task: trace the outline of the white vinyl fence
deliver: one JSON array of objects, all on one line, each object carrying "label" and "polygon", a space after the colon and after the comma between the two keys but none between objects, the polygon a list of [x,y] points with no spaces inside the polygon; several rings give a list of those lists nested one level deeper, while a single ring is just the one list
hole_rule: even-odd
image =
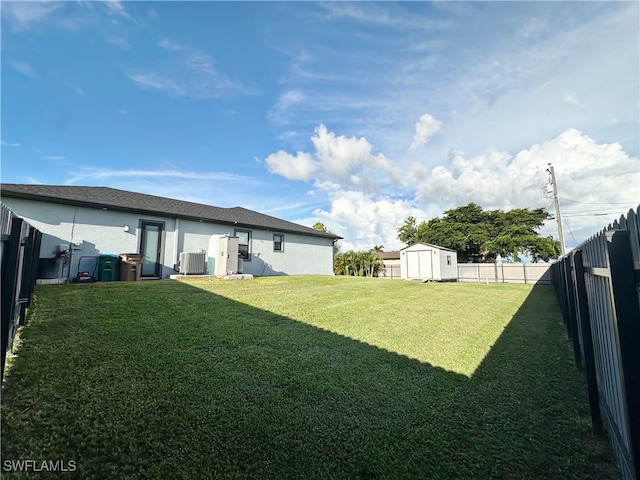
[{"label": "white vinyl fence", "polygon": [[551,282],[550,264],[546,263],[495,263],[471,264],[458,264],[458,281],[465,282],[501,283],[550,284]]}]

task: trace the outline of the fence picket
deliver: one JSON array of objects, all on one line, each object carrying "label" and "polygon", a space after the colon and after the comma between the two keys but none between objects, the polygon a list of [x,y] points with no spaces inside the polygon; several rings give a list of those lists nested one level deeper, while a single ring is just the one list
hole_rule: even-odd
[{"label": "fence picket", "polygon": [[21,218],[15,216],[7,206],[0,203],[0,227],[2,231],[1,270],[1,294],[2,298],[1,311],[1,336],[0,340],[1,348],[2,375],[3,377],[7,353],[12,347],[14,337],[18,327],[24,324],[25,312],[30,303],[33,290],[36,280],[42,233],[29,225]]},{"label": "fence picket", "polygon": [[552,278],[569,336],[572,341],[577,365],[584,364],[586,373],[593,432],[603,432],[603,419],[624,480],[640,480],[640,354],[637,347],[640,341],[640,205],[636,213],[632,210],[586,241],[552,266]]}]

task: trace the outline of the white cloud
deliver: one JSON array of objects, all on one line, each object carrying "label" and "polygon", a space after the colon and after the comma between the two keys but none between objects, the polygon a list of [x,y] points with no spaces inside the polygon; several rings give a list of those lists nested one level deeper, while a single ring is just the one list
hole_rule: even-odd
[{"label": "white cloud", "polygon": [[0,145],[2,146],[9,147],[19,147],[22,145],[19,143],[13,143],[4,141],[0,141]]},{"label": "white cloud", "polygon": [[271,173],[280,175],[290,180],[308,181],[312,179],[314,174],[318,167],[316,162],[313,159],[310,154],[303,152],[299,152],[294,156],[282,150],[270,155],[264,160],[268,170]]},{"label": "white cloud", "polygon": [[425,214],[424,210],[417,209],[411,201],[391,198],[383,196],[375,197],[361,192],[340,189],[330,192],[331,205],[329,212],[318,208],[314,213],[315,217],[324,223],[328,229],[343,237],[341,244],[343,250],[353,249],[358,250],[366,250],[376,245],[383,245],[386,251],[394,250],[399,248],[403,245],[398,241],[396,228],[410,215],[421,216]]},{"label": "white cloud", "polygon": [[327,18],[344,18],[356,21],[363,24],[377,26],[389,27],[402,29],[433,30],[441,30],[451,27],[451,22],[436,19],[431,16],[423,15],[410,14],[406,12],[392,10],[391,4],[387,5],[383,3],[371,4],[364,7],[351,2],[325,2],[319,5],[325,9]]},{"label": "white cloud", "polygon": [[158,46],[159,46],[164,49],[170,51],[177,51],[184,50],[186,47],[174,41],[165,38],[158,42]]},{"label": "white cloud", "polygon": [[354,137],[348,138],[344,136],[336,136],[333,132],[329,132],[324,125],[320,125],[315,131],[312,141],[316,150],[316,155],[320,162],[325,172],[331,176],[343,179],[356,167],[362,164],[371,164],[376,162],[372,154],[372,145],[364,138],[358,139]]},{"label": "white cloud", "polygon": [[25,62],[11,61],[10,65],[13,69],[26,76],[30,78],[36,78],[38,75],[36,70],[32,66]]},{"label": "white cloud", "polygon": [[358,190],[370,193],[378,193],[381,183],[400,184],[400,173],[391,161],[381,154],[375,155],[373,151],[373,146],[363,137],[358,138],[354,137],[338,136],[323,125],[318,125],[311,139],[315,149],[314,153],[298,152],[295,157],[283,151],[271,155],[267,158],[266,163],[269,171],[289,179],[308,181],[314,179],[318,181],[333,180],[345,186],[349,186]]},{"label": "white cloud", "polygon": [[7,19],[14,30],[22,30],[27,28],[32,25],[43,21],[56,10],[62,6],[59,2],[22,2],[14,1],[12,2],[2,2],[2,16]]},{"label": "white cloud", "polygon": [[[565,238],[574,245],[605,226],[599,215],[584,215],[589,211],[595,211],[584,207],[591,203],[598,206],[601,213],[623,212],[640,204],[640,159],[629,156],[618,143],[600,144],[576,129],[569,129],[552,139],[525,149],[515,155],[490,149],[483,154],[472,158],[465,158],[461,152],[452,151],[448,166],[437,166],[420,178],[416,178],[415,186],[418,204],[440,204],[445,209],[474,202],[485,208],[549,208],[553,213],[552,200],[543,196],[544,187],[549,179],[546,169],[549,162],[554,165],[563,214],[568,216],[572,239],[565,231]],[[555,234],[555,223],[549,222],[544,234]]]},{"label": "white cloud", "polygon": [[153,170],[131,169],[118,170],[102,169],[83,169],[76,173],[65,182],[67,184],[75,184],[80,181],[95,180],[101,180],[111,178],[132,178],[136,177],[155,178],[159,177],[173,179],[179,179],[209,181],[228,181],[247,182],[252,180],[249,177],[221,172],[201,172],[177,170]]},{"label": "white cloud", "polygon": [[[549,201],[541,197],[541,190],[547,179],[546,169],[549,162],[554,163],[559,185],[564,189],[564,196],[578,200],[596,196],[603,201],[618,199],[631,202],[638,199],[638,188],[625,188],[620,176],[621,172],[635,172],[640,175],[640,165],[638,159],[629,157],[618,144],[598,144],[591,138],[574,129],[569,129],[549,141],[534,145],[512,156],[508,153],[489,149],[484,154],[466,159],[461,152],[452,151],[448,166],[435,166],[425,179],[414,184],[424,202],[439,202],[451,205],[461,205],[472,201],[486,208],[509,208],[531,206],[546,206]],[[616,178],[622,188],[611,190],[599,190],[596,186],[605,180]]]},{"label": "white cloud", "polygon": [[131,15],[127,12],[122,4],[119,0],[103,0],[109,14],[116,16],[120,16],[128,20],[132,20]]},{"label": "white cloud", "polygon": [[423,114],[415,125],[416,133],[415,131],[414,140],[410,148],[412,151],[427,144],[433,135],[439,131],[442,125],[442,122],[438,120],[430,114]]},{"label": "white cloud", "polygon": [[148,72],[146,73],[141,73],[129,75],[129,78],[135,82],[140,87],[144,89],[159,90],[173,95],[180,96],[187,95],[187,92],[184,88],[171,78],[155,72]]},{"label": "white cloud", "polygon": [[46,155],[48,156],[43,156],[42,159],[47,160],[56,161],[60,160],[64,160],[66,157],[62,155]]},{"label": "white cloud", "polygon": [[124,37],[112,36],[107,39],[107,43],[111,45],[115,46],[121,49],[122,50],[127,51],[131,50],[132,47],[128,40]]},{"label": "white cloud", "polygon": [[[364,138],[337,136],[320,125],[311,140],[316,150],[313,155],[299,152],[295,157],[281,150],[267,160],[269,171],[289,179],[314,181],[312,194],[317,197],[327,197],[331,208],[315,210],[315,217],[344,239],[345,248],[367,249],[377,243],[392,248],[398,248],[396,229],[410,214],[423,221],[440,215],[446,210],[474,202],[486,209],[544,208],[553,213],[553,201],[543,195],[549,176],[546,171],[550,162],[554,164],[565,225],[565,237],[569,246],[574,246],[596,232],[618,215],[638,206],[640,200],[640,159],[629,156],[618,143],[601,144],[576,129],[569,129],[549,140],[529,147],[515,154],[490,148],[480,155],[468,157],[460,150],[450,150],[447,164],[430,167],[427,163],[403,160],[393,166],[396,172],[402,171],[402,182],[394,186],[387,184],[378,193],[372,185],[379,186],[376,180],[389,174],[390,163],[380,161],[385,155],[373,155],[371,144]],[[556,223],[550,220],[540,232],[544,235],[556,235]],[[612,218],[604,219],[600,213],[612,213]]]},{"label": "white cloud", "polygon": [[564,102],[570,105],[576,106],[580,105],[580,103],[577,98],[575,93],[569,93],[564,96],[563,101]]},{"label": "white cloud", "polygon": [[288,123],[289,111],[292,107],[301,103],[307,100],[307,96],[300,90],[289,90],[282,93],[279,97],[277,102],[269,111],[267,115],[270,121],[280,124],[284,124]]},{"label": "white cloud", "polygon": [[155,69],[141,69],[127,76],[141,88],[161,91],[170,95],[191,97],[200,99],[225,98],[234,97],[240,95],[254,95],[258,93],[256,89],[244,84],[233,81],[217,70],[213,57],[197,49],[187,46],[178,44],[168,39],[163,39],[157,45],[171,54],[171,59]]}]

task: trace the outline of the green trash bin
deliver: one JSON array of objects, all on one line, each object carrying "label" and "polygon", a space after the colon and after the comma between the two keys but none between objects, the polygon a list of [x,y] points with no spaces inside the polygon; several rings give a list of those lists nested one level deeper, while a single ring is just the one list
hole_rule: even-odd
[{"label": "green trash bin", "polygon": [[113,281],[117,281],[119,278],[119,259],[118,255],[112,254],[105,254],[99,256],[98,269],[98,276],[97,280],[101,282]]}]

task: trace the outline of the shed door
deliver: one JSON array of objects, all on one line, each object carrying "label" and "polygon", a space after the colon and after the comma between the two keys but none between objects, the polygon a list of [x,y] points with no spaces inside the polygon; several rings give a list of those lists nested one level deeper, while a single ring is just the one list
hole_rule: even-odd
[{"label": "shed door", "polygon": [[433,269],[431,265],[433,255],[429,249],[416,252],[407,252],[407,278],[433,278]]},{"label": "shed door", "polygon": [[407,254],[407,274],[408,278],[423,278],[427,279],[432,278],[432,255],[431,251],[409,251]]}]

